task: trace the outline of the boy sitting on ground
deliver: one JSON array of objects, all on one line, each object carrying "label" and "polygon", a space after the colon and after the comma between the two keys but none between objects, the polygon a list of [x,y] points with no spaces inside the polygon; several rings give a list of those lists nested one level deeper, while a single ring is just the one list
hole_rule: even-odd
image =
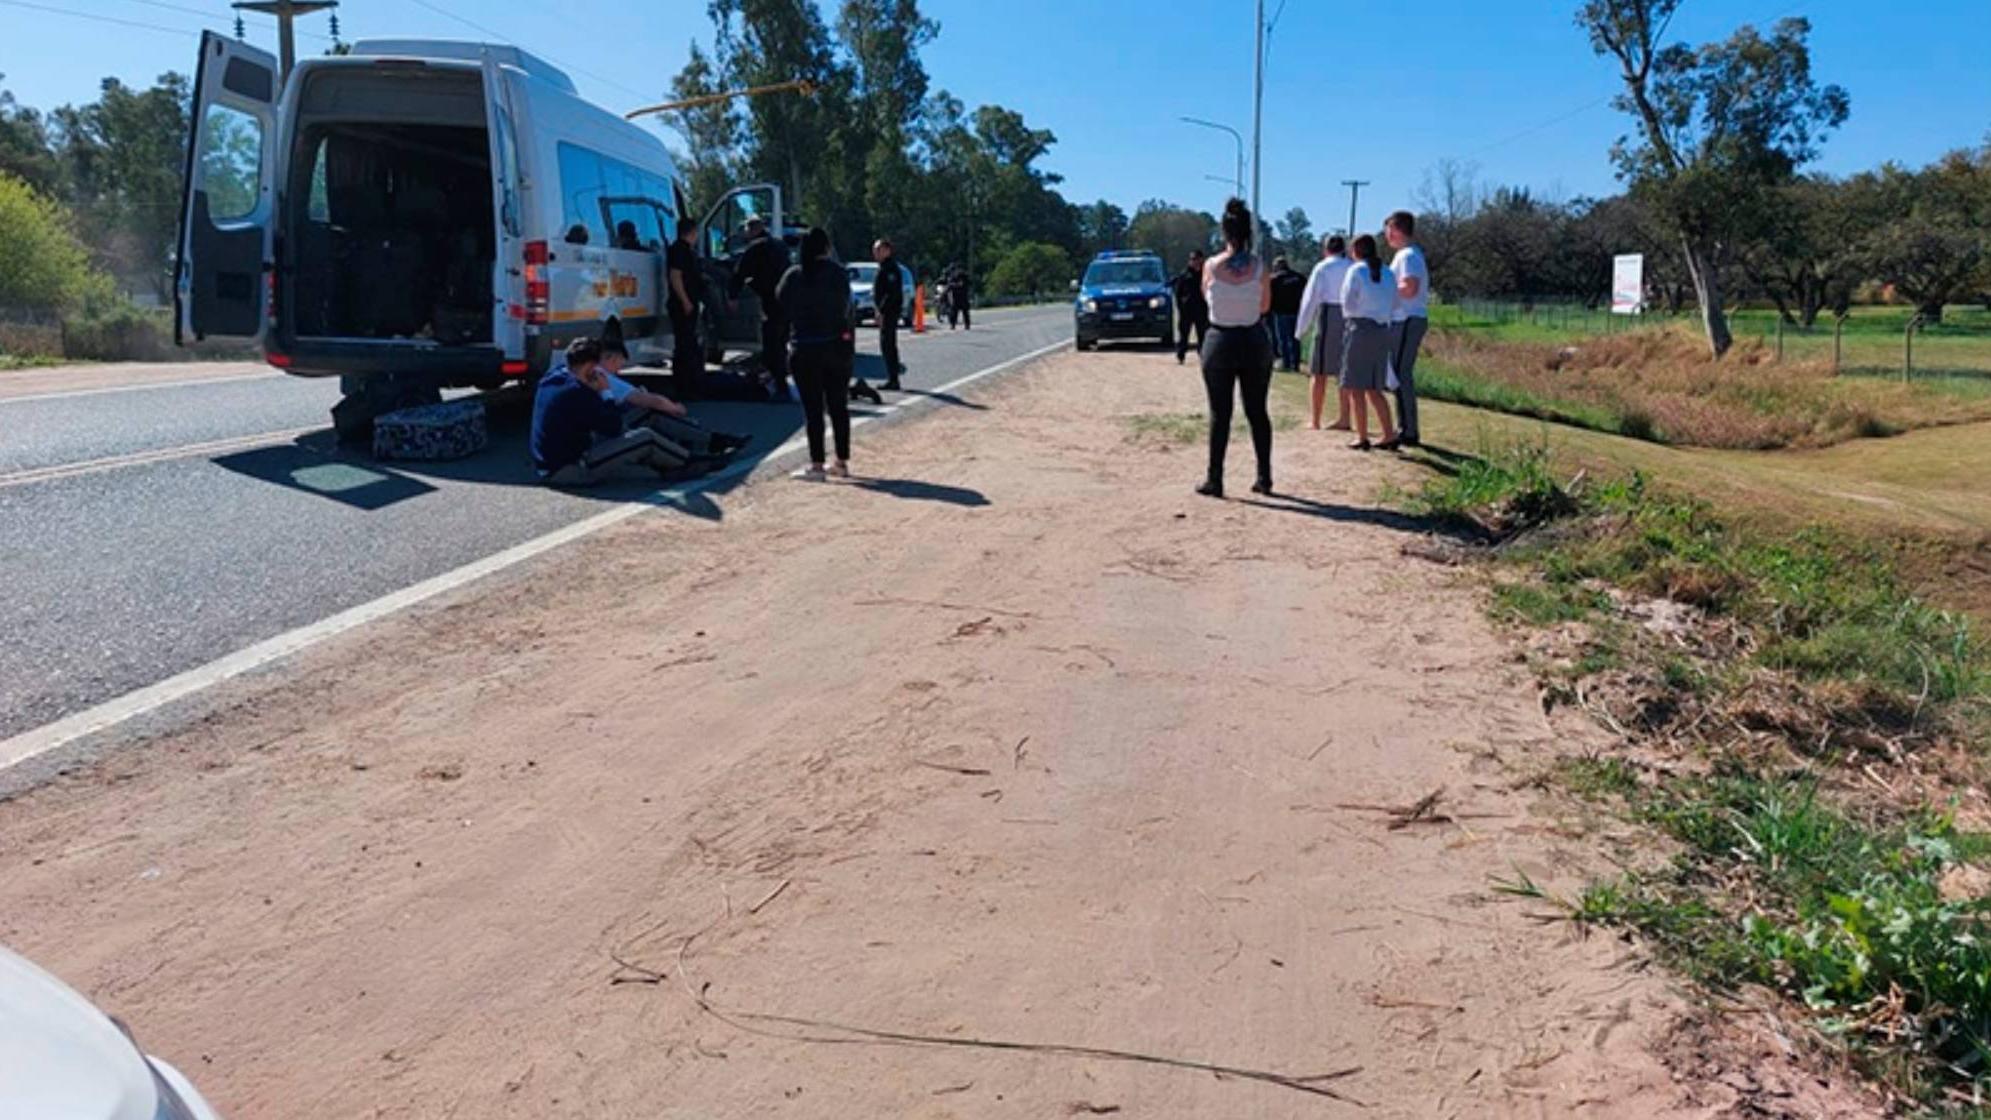
[{"label": "boy sitting on ground", "polygon": [[[580,339],[568,346],[565,363],[551,370],[541,379],[535,398],[529,446],[540,479],[556,486],[585,486],[619,475],[646,471],[661,475],[716,467],[746,442],[742,438],[710,432],[682,417],[683,407],[658,395],[645,393],[617,379],[628,390],[619,404],[607,396],[614,388],[602,363],[604,345],[626,359],[621,342]],[[633,426],[626,422],[624,407],[634,408],[641,421]]]}]

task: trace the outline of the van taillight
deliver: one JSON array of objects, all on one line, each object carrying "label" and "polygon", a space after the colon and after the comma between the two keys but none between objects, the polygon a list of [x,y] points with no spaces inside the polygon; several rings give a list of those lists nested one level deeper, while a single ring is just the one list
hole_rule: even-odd
[{"label": "van taillight", "polygon": [[544,325],[548,322],[550,306],[550,284],[546,271],[550,257],[548,242],[543,241],[528,241],[524,247],[525,271],[525,320],[528,325]]}]

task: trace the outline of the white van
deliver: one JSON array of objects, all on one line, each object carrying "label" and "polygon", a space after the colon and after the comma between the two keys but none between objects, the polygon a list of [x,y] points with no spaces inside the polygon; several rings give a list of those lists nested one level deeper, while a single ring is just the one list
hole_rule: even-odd
[{"label": "white van", "polygon": [[[671,350],[662,253],[688,209],[674,163],[658,136],[580,98],[567,75],[517,47],[423,39],[357,42],[349,55],[300,60],[285,83],[273,56],[210,31],[202,39],[185,176],[176,286],[177,342],[220,337],[256,340],[271,365],[302,376],[416,374],[443,386],[494,386],[509,378],[535,378],[574,337],[619,330],[637,362],[660,362]],[[759,308],[749,290],[729,312],[723,293],[751,216],[784,230],[780,189],[762,184],[731,190],[702,218],[699,241],[711,293],[704,333],[708,348],[757,344]]]}]

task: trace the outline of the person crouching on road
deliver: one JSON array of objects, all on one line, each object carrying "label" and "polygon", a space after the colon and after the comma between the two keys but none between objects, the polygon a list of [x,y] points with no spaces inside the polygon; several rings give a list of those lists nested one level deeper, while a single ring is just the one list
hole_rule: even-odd
[{"label": "person crouching on road", "polygon": [[810,228],[801,244],[801,262],[787,270],[777,287],[777,299],[791,332],[788,367],[802,398],[811,463],[795,476],[817,482],[825,477],[824,419],[827,412],[837,457],[831,471],[838,477],[849,477],[850,421],[847,390],[854,364],[854,334],[850,305],[850,282],[845,268],[832,258],[830,237],[823,228]]},{"label": "person crouching on road", "polygon": [[1340,298],[1346,326],[1340,385],[1352,396],[1357,437],[1351,448],[1367,452],[1372,446],[1368,438],[1368,408],[1376,408],[1383,431],[1382,450],[1395,450],[1400,444],[1391,422],[1390,404],[1384,392],[1390,360],[1391,324],[1397,296],[1396,277],[1382,265],[1374,236],[1365,233],[1355,239],[1352,249],[1355,263],[1345,274]]},{"label": "person crouching on road", "polygon": [[536,392],[529,439],[530,452],[538,475],[543,481],[556,486],[587,486],[616,476],[637,473],[667,474],[702,464],[695,452],[651,427],[627,428],[620,407],[605,397],[611,385],[600,363],[602,347],[595,339],[580,339],[568,346],[565,362],[542,377]]},{"label": "person crouching on road", "polygon": [[689,453],[692,461],[712,463],[731,455],[747,445],[752,437],[708,430],[690,417],[682,404],[666,396],[639,388],[619,376],[629,359],[622,340],[604,337],[598,343],[600,351],[599,369],[604,385],[601,396],[620,409],[625,431],[648,427]]},{"label": "person crouching on road", "polygon": [[1201,350],[1201,363],[1211,412],[1208,475],[1197,493],[1214,497],[1223,496],[1223,469],[1232,420],[1234,391],[1242,400],[1257,459],[1257,478],[1250,489],[1259,495],[1272,493],[1272,426],[1267,407],[1273,361],[1271,337],[1264,320],[1271,303],[1270,274],[1261,257],[1253,252],[1253,216],[1241,199],[1231,199],[1220,222],[1226,248],[1204,265],[1204,293],[1212,329]]},{"label": "person crouching on road", "polygon": [[1299,314],[1307,279],[1292,269],[1286,257],[1280,256],[1273,261],[1271,280],[1271,323],[1274,333],[1274,340],[1281,368],[1287,372],[1297,372],[1299,368],[1299,353],[1298,332]]},{"label": "person crouching on road", "polygon": [[[1331,235],[1323,242],[1323,258],[1312,270],[1302,297],[1299,319],[1301,334],[1318,331],[1308,365],[1311,378],[1311,429],[1321,431],[1324,400],[1330,379],[1339,378],[1344,335],[1344,321],[1340,302],[1343,282],[1350,264],[1345,255],[1347,241],[1340,235]],[[1328,430],[1345,431],[1350,429],[1350,392],[1338,388],[1337,418]]]}]

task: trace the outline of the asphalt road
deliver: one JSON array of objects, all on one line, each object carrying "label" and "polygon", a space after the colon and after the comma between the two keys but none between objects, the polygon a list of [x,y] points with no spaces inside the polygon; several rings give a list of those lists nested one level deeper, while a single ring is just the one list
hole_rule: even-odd
[{"label": "asphalt road", "polygon": [[[489,397],[492,447],[470,459],[440,464],[382,463],[337,449],[327,424],[337,384],[277,376],[10,400],[0,397],[0,581],[0,741],[571,524],[647,491],[641,483],[564,493],[536,484],[524,448],[530,403],[517,393]],[[1071,337],[1069,310],[1054,307],[980,313],[974,331],[901,337],[909,390],[917,393]],[[765,456],[800,429],[799,405],[694,404],[694,413],[716,428],[753,433],[753,451]],[[861,334],[859,372],[879,381],[874,330]],[[723,517],[723,484],[705,513]]]}]

